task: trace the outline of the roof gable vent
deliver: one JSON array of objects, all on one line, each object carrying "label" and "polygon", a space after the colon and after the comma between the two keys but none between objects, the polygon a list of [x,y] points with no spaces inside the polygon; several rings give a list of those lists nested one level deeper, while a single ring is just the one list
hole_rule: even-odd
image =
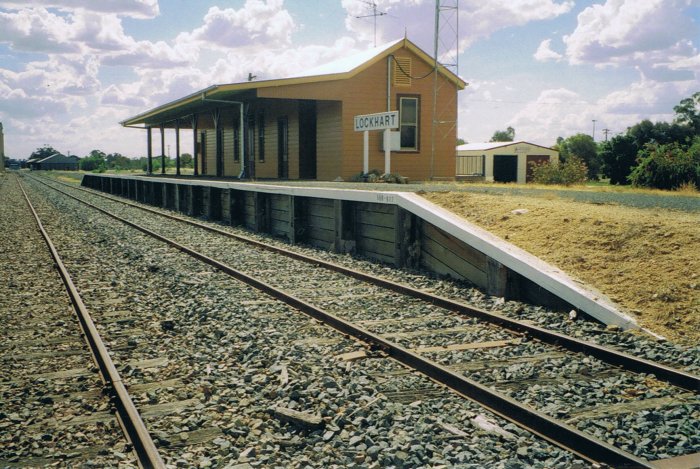
[{"label": "roof gable vent", "polygon": [[394,65],[393,69],[394,85],[405,86],[411,86],[411,68],[412,62],[410,57],[394,57]]}]

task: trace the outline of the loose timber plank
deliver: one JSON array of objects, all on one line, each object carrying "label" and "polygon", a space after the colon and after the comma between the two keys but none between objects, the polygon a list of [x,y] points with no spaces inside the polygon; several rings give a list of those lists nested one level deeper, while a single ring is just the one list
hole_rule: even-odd
[{"label": "loose timber plank", "polygon": [[442,352],[459,351],[486,348],[493,348],[519,344],[522,339],[513,339],[509,340],[488,341],[472,343],[456,344],[445,346],[438,346],[412,349],[416,353],[423,353]]}]

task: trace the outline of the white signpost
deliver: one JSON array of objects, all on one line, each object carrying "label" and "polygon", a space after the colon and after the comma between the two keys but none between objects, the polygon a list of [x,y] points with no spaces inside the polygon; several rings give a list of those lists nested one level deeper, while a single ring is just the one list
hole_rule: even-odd
[{"label": "white signpost", "polygon": [[399,127],[399,111],[385,112],[372,114],[360,115],[354,117],[354,131],[360,131],[364,132],[363,172],[366,175],[369,171],[369,131],[374,130],[384,130],[385,170],[386,174],[390,173],[390,156],[391,150],[389,129],[395,129]]}]

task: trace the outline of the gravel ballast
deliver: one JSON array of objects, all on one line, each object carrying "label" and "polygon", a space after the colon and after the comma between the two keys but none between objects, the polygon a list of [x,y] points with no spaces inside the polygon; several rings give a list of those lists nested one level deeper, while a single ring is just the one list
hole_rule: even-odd
[{"label": "gravel ballast", "polygon": [[[191,379],[198,375],[197,362],[208,378],[222,365],[215,358],[222,356],[237,360],[241,358],[240,348],[246,352],[242,358],[253,360],[253,372],[243,366],[243,382],[234,384],[259,390],[271,401],[266,408],[254,407],[254,418],[266,423],[279,421],[269,409],[276,406],[318,414],[334,423],[341,410],[352,408],[347,390],[354,388],[347,378],[355,372],[376,387],[370,392],[361,387],[360,400],[382,408],[390,403],[409,413],[414,409],[439,409],[452,398],[464,405],[468,403],[440,390],[428,392],[430,399],[420,398],[418,391],[414,401],[407,390],[418,389],[425,395],[431,385],[429,381],[402,373],[393,362],[379,357],[357,361],[329,360],[327,359],[362,347],[325,328],[320,333],[314,321],[296,319],[298,313],[243,286],[234,287],[236,283],[153,241],[136,236],[121,224],[102,220],[95,214],[80,213],[79,206],[48,190],[34,185],[65,213],[72,213],[78,225],[99,233],[91,245],[105,245],[100,249],[118,248],[120,253],[96,251],[89,256],[81,255],[74,260],[76,269],[94,256],[106,259],[100,269],[110,271],[111,279],[92,287],[91,293],[105,295],[95,305],[98,309],[111,303],[106,313],[119,317],[119,298],[129,299],[123,302],[138,307],[138,314],[129,313],[136,330],[137,321],[156,314],[148,331],[129,333],[122,353],[132,361],[151,362],[166,355],[159,347],[167,343],[181,343],[181,334],[190,350],[197,344],[204,345],[205,350],[183,352],[184,345],[176,353],[190,362],[190,368],[181,369],[168,357],[167,364],[145,369],[138,365],[126,370],[127,375],[161,381],[181,379],[185,387],[169,386],[172,390],[146,392],[144,401],[155,407],[161,404],[161,393],[165,400],[175,398],[193,405],[203,416],[197,428],[222,428],[206,418],[208,407],[216,394],[209,379]],[[364,322],[376,332],[397,335],[395,340],[406,347],[417,349],[483,341],[513,341],[508,347],[426,353],[436,360],[449,366],[462,367],[475,360],[509,360],[515,357],[528,357],[551,352],[540,344],[498,329],[476,324],[472,319],[458,318],[437,308],[362,285],[319,269],[273,259],[270,254],[245,248],[231,241],[149,215],[112,203],[102,203],[130,218],[148,225],[153,229],[243,270],[255,271],[271,283],[294,289],[300,296],[348,319]],[[643,349],[645,354],[656,354],[670,363],[692,370],[698,367],[697,350],[670,347],[666,344],[604,328],[594,323],[566,320],[559,314],[519,303],[488,297],[467,285],[427,277],[419,273],[402,272],[349,258],[302,248],[297,249],[359,269],[380,272],[384,276],[425,289],[431,289],[445,296],[469,301],[479,307],[496,311],[565,331],[572,335],[590,340],[614,343],[617,336],[623,338],[618,345],[628,350]],[[560,409],[582,408],[597,403],[613,404],[621,402],[619,397],[611,395],[585,401],[577,393],[541,388],[536,390],[510,385],[534,377],[571,380],[571,375],[584,382],[597,381],[606,367],[593,359],[583,363],[568,363],[566,358],[551,357],[537,363],[536,371],[531,363],[512,364],[491,369],[465,371],[469,376],[526,401],[538,409],[565,418]],[[682,431],[685,439],[665,438],[681,445],[659,447],[655,444],[637,444],[646,438],[638,434],[645,427],[635,424],[627,433],[619,434],[617,426],[614,440],[631,452],[650,458],[663,454],[670,456],[698,450],[698,441],[692,438],[692,432],[699,433],[692,423],[698,413],[697,403],[672,407],[661,416],[668,431]],[[490,425],[479,425],[483,418],[494,423],[493,417],[474,406],[451,415],[467,416],[459,421],[443,421],[444,414],[433,415],[441,432],[427,435],[430,442],[456,424],[461,432],[466,428],[497,436],[499,454],[514,455],[506,464],[537,465],[543,463],[542,455],[546,453],[548,463],[573,464],[568,456],[560,461],[546,452],[523,449],[522,445],[502,447],[504,443],[524,437],[503,421],[494,426],[508,434],[483,430]],[[438,464],[440,460],[425,459],[427,451],[420,452],[417,444],[398,446],[360,443],[349,434],[349,451],[344,445],[330,446],[346,456],[342,463],[373,463],[403,465]],[[308,357],[308,366],[314,372],[306,378],[313,382],[316,368],[322,370],[320,396],[332,402],[319,404],[316,397],[302,403],[278,391],[284,381],[289,384],[298,372],[294,363],[307,363],[307,355],[289,355],[288,351],[280,355],[279,348],[289,348],[290,341],[296,349],[311,349],[323,358]],[[642,379],[621,376],[606,384],[604,388],[633,387],[648,395],[650,386]],[[338,423],[347,424],[343,417],[329,429],[306,431],[309,435],[318,432],[322,442],[327,445],[347,429]],[[458,464],[490,453],[480,446],[476,452],[468,452],[460,458],[450,453],[446,463]],[[171,429],[165,423],[160,437],[172,447],[187,447],[188,438],[173,442]],[[245,462],[261,462],[249,456],[262,454],[257,447],[236,459]],[[381,373],[368,373],[368,366],[386,363],[393,365]],[[194,456],[207,453],[218,436],[205,442],[203,452],[193,451]],[[586,429],[596,427],[589,420],[577,420],[579,428]],[[383,460],[379,457],[387,447],[393,450],[391,458]],[[278,350],[270,354],[274,359],[257,361],[269,349]],[[158,347],[152,346],[150,336],[156,331]],[[249,331],[230,335],[230,328]],[[114,334],[119,334],[120,322],[115,320]],[[387,383],[377,377],[388,375],[393,377]],[[137,296],[126,285],[142,285],[136,288]],[[313,327],[299,325],[296,321],[311,322]],[[646,397],[663,397],[665,393],[660,392]],[[551,396],[558,396],[559,402],[553,405]],[[275,384],[276,392],[269,391],[270,384]],[[201,395],[205,402],[193,403]],[[424,440],[409,433],[418,443]],[[167,369],[163,377],[157,368]],[[195,332],[190,332],[193,324],[198,324]],[[230,364],[225,364],[224,369],[235,368]],[[193,433],[188,425],[185,434]],[[250,399],[244,399],[244,404],[250,405]],[[323,459],[324,465],[334,460]],[[415,379],[423,380],[421,384],[414,383]],[[176,378],[185,374],[189,379]],[[586,373],[591,379],[581,378]],[[414,459],[416,452],[421,462]]]},{"label": "gravel ballast", "polygon": [[108,398],[102,394],[103,386],[86,345],[83,341],[77,320],[60,277],[54,268],[53,262],[13,176],[0,174],[0,271],[0,320],[3,324],[3,338],[0,344],[0,467],[53,466],[110,467],[135,463],[115,418]]},{"label": "gravel ballast", "polygon": [[[234,464],[330,467],[385,465],[405,467],[463,464],[467,467],[575,466],[577,458],[509,424],[476,405],[440,388],[424,401],[418,392],[413,400],[397,402],[383,395],[398,390],[436,387],[427,379],[402,373],[396,362],[382,357],[347,362],[334,357],[363,347],[280,303],[118,223],[83,207],[59,194],[31,183],[37,205],[83,295],[166,462],[179,467],[221,467]],[[271,411],[276,406],[322,417],[325,426],[319,430],[283,422]],[[510,428],[516,438],[508,439],[471,421],[491,421],[494,428]]]}]

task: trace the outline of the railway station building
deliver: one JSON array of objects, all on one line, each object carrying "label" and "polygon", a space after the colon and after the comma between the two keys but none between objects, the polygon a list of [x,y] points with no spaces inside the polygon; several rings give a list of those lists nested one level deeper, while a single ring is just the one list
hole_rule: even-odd
[{"label": "railway station building", "polygon": [[[466,86],[465,82],[443,66],[435,67],[435,60],[405,37],[358,54],[285,78],[215,85],[121,121],[122,126],[146,129],[149,163],[153,159],[154,133],[160,133],[159,158],[164,154],[164,134],[175,131],[176,155],[180,154],[180,131],[190,131],[194,142],[195,175],[223,177],[322,180],[348,179],[363,172],[364,133],[354,131],[354,116],[391,111],[399,111],[399,126],[390,133],[390,171],[413,180],[427,180],[433,178],[455,178],[455,147],[457,123],[457,92]],[[368,135],[368,170],[385,168],[384,136],[382,131],[370,131]]]}]

